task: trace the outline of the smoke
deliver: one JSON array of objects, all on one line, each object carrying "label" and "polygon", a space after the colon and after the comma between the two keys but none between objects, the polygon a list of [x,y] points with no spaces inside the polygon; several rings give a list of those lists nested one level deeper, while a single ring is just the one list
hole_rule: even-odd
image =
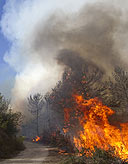
[{"label": "smoke", "polygon": [[[57,55],[55,54],[61,55],[61,51],[64,49],[77,53],[78,55],[87,60],[93,61],[95,63],[100,67],[108,72],[112,70],[114,66],[119,65],[125,65],[120,61],[124,59],[121,56],[120,49],[122,49],[121,45],[117,39],[120,34],[119,32],[120,28],[125,29],[125,26],[121,27],[123,19],[121,19],[122,15],[121,10],[115,8],[106,3],[97,3],[99,2],[89,5],[87,5],[80,10],[77,14],[71,15],[62,15],[59,13],[51,16],[45,25],[44,29],[42,31],[42,26],[37,26],[40,28],[36,32],[35,37],[33,44],[33,48],[39,51],[42,49],[42,42],[45,46],[45,48],[49,49],[54,53],[51,55]],[[74,59],[75,61],[75,56]]]},{"label": "smoke", "polygon": [[[74,0],[67,0],[61,4],[59,0],[54,0],[54,2],[43,0],[45,1],[39,0],[29,0],[25,1],[25,0],[20,1],[12,0],[8,0],[4,8],[4,12],[1,23],[1,27],[4,34],[7,38],[12,44],[11,49],[5,54],[4,59],[9,65],[13,67],[16,72],[15,83],[14,87],[12,89],[12,103],[15,109],[18,110],[23,111],[26,107],[24,99],[26,99],[29,94],[33,94],[37,92],[44,94],[52,88],[61,77],[63,70],[62,66],[58,65],[54,57],[55,54],[49,46],[46,47],[45,43],[40,43],[41,47],[40,50],[33,47],[33,44],[35,41],[36,34],[40,25],[41,30],[43,30],[43,27],[47,20],[53,12],[55,12],[58,8],[62,10],[67,13],[77,11],[80,6],[86,2],[86,0],[82,0],[78,1],[74,4]],[[68,6],[72,6],[71,8]],[[64,10],[66,7],[66,11]]]},{"label": "smoke", "polygon": [[[58,0],[54,0],[54,4],[51,0],[30,0],[24,1],[8,0],[5,6],[4,13],[1,23],[3,33],[12,44],[10,51],[5,54],[4,59],[10,65],[14,68],[17,73],[15,79],[15,84],[12,90],[12,102],[18,110],[23,110],[23,103],[27,96],[36,92],[45,93],[51,89],[61,77],[64,66],[57,62],[62,59],[57,57],[62,55],[63,50],[67,50],[68,54],[64,55],[66,59],[71,51],[71,55],[76,54],[86,60],[93,62],[100,68],[104,70],[108,73],[110,73],[116,65],[128,66],[127,59],[127,40],[128,36],[127,27],[128,26],[126,0],[124,0],[122,5],[121,0],[111,2],[109,1],[96,1],[92,0],[88,4],[86,0],[67,0],[62,3]],[[76,56],[72,62],[77,67]],[[67,60],[63,57],[64,61],[69,62]]]}]

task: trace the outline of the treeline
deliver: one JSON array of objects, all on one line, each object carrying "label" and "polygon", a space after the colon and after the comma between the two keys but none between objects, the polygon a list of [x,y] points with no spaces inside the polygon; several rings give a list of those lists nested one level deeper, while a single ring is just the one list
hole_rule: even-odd
[{"label": "treeline", "polygon": [[[49,105],[49,110],[51,110],[51,113],[55,113],[55,115],[53,114],[51,118],[51,124],[49,124],[49,129],[51,129],[51,133],[49,139],[46,143],[51,142],[55,144],[65,151],[69,153],[74,152],[74,150],[78,153],[78,150],[73,148],[74,146],[73,142],[73,138],[81,128],[79,125],[79,117],[76,117],[75,112],[69,109],[75,109],[76,105],[73,95],[82,95],[85,100],[88,100],[92,98],[98,97],[102,101],[104,105],[108,106],[116,112],[115,114],[108,118],[110,123],[110,124],[114,125],[118,127],[120,123],[128,122],[128,72],[122,68],[117,66],[113,71],[112,74],[107,75],[104,71],[99,68],[94,64],[89,62],[85,62],[78,60],[75,66],[73,65],[68,65],[63,74],[62,80],[58,82],[58,83],[51,93],[47,94],[47,102]],[[95,152],[93,152],[93,156],[88,157],[84,154],[85,150],[80,151],[81,155],[79,158],[77,155],[70,156],[64,163],[71,163],[75,164],[80,163],[104,163],[109,164],[114,163],[118,164],[119,163],[128,163],[124,161],[113,155],[113,150],[107,151],[102,150],[96,148]],[[52,132],[53,129],[56,129],[56,133]],[[44,138],[46,138],[47,134],[43,134]],[[54,138],[52,134],[56,134]],[[78,113],[81,114],[83,113]],[[65,133],[66,130],[66,135]]]},{"label": "treeline", "polygon": [[[89,100],[89,99],[97,97],[102,101],[104,105],[108,106],[116,112],[110,119],[111,124],[114,124],[118,122],[127,122],[128,120],[128,72],[124,70],[124,69],[120,67],[116,67],[110,75],[106,75],[106,73],[92,63],[88,62],[83,62],[78,61],[77,66],[78,67],[67,67],[64,72],[62,78],[62,80],[57,83],[55,87],[55,88],[52,89],[52,92],[48,93],[44,96],[45,101],[47,105],[45,109],[50,114],[47,114],[49,119],[49,124],[48,122],[49,128],[50,130],[57,129],[55,128],[62,130],[66,125],[65,126],[66,117],[66,113],[69,113],[65,110],[69,110],[72,109],[75,105],[75,101],[73,97],[73,95],[82,95],[85,100]],[[72,118],[68,124],[73,125],[72,130],[76,129],[77,124],[77,120],[75,118],[74,111],[70,112],[70,117]]]},{"label": "treeline", "polygon": [[8,158],[14,155],[19,151],[24,149],[24,146],[21,138],[17,138],[16,136],[18,131],[18,127],[20,124],[22,118],[21,113],[15,112],[16,113],[12,112],[12,110],[9,101],[7,100],[0,94],[0,159],[3,159]]},{"label": "treeline", "polygon": [[[80,127],[79,128],[78,118],[75,117],[75,112],[69,110],[74,108],[76,104],[75,99],[74,101],[73,95],[77,94],[78,95],[82,95],[85,100],[88,100],[92,98],[98,97],[102,103],[117,112],[109,119],[111,125],[112,124],[118,126],[118,121],[123,123],[128,121],[128,109],[127,111],[128,105],[128,72],[122,68],[117,66],[113,70],[112,74],[108,74],[103,70],[93,63],[88,61],[86,61],[76,55],[72,54],[65,58],[65,55],[61,55],[61,59],[57,59],[66,66],[61,80],[56,85],[52,90],[52,91],[43,96],[43,95],[38,93],[34,95],[30,95],[28,103],[32,113],[36,114],[30,122],[29,120],[29,124],[24,125],[23,132],[28,128],[35,126],[35,136],[37,128],[38,134],[42,137],[42,141],[48,144],[52,144],[59,147],[65,151],[69,153],[74,152],[73,136],[74,136]],[[121,163],[120,159],[114,157],[111,153],[100,150],[96,150],[94,154],[94,158],[88,159],[93,163],[102,161],[108,163],[112,163],[112,161],[117,163]],[[85,157],[84,155],[78,159],[76,156],[70,159],[75,161],[71,163],[86,163]],[[38,100],[38,95],[42,99]],[[66,128],[69,130],[65,133]],[[36,105],[31,105],[34,103]],[[79,161],[80,162],[74,162]]]}]

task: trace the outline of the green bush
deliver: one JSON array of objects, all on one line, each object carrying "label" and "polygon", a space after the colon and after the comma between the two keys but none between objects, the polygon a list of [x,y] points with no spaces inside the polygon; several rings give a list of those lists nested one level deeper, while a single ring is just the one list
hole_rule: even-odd
[{"label": "green bush", "polygon": [[0,159],[5,158],[7,158],[13,155],[19,151],[24,149],[23,143],[23,139],[21,137],[17,138],[16,135],[18,131],[18,127],[21,120],[21,113],[15,112],[14,114],[11,109],[8,101],[0,94]]}]

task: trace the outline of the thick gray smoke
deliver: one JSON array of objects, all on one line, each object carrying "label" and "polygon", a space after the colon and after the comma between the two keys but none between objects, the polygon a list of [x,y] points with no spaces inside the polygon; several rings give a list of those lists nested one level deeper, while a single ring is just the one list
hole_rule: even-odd
[{"label": "thick gray smoke", "polygon": [[62,54],[58,52],[66,49],[76,53],[85,59],[92,61],[107,72],[110,72],[117,65],[124,65],[124,59],[125,55],[122,50],[122,44],[119,44],[121,41],[124,42],[124,40],[120,40],[124,29],[126,32],[126,23],[123,16],[123,11],[120,9],[113,6],[107,3],[100,3],[96,2],[95,4],[87,5],[81,9],[78,13],[71,15],[65,15],[57,16],[61,14],[57,13],[51,16],[43,28],[40,24],[37,31],[36,30],[33,43],[31,44],[34,50],[38,51],[40,53],[43,49],[42,45],[44,45],[46,49],[50,50],[52,52],[52,56],[60,55]]},{"label": "thick gray smoke", "polygon": [[[122,5],[121,0],[111,2],[109,1],[98,1],[88,4],[85,0],[77,1],[67,0],[62,7],[61,2],[57,0],[55,1],[57,5],[52,10],[52,7],[47,10],[46,14],[42,13],[44,1],[38,0],[38,2],[29,0],[17,5],[14,0],[13,1],[9,1],[5,7],[5,14],[2,20],[2,26],[4,34],[12,41],[12,47],[9,53],[5,54],[5,60],[13,67],[14,67],[17,73],[15,80],[15,85],[12,91],[12,100],[13,104],[17,104],[19,109],[22,109],[23,100],[31,93],[39,92],[41,93],[45,93],[50,90],[61,77],[64,66],[58,64],[58,56],[61,55],[63,50],[68,50],[68,53],[71,52],[80,56],[84,59],[95,63],[99,67],[109,73],[113,70],[114,66],[119,65],[127,67],[128,66],[127,57],[127,39],[128,33],[127,29],[128,25],[127,17],[128,15],[126,5],[128,0],[124,0]],[[67,6],[73,4],[71,11],[67,10]],[[9,9],[10,5],[13,10]],[[18,10],[15,10],[17,6]],[[78,62],[71,61],[75,63]]]}]

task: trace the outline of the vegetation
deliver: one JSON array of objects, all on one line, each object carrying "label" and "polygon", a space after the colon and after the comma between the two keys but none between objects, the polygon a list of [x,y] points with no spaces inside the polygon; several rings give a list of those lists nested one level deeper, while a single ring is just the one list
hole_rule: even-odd
[{"label": "vegetation", "polygon": [[[52,91],[48,98],[50,103],[50,109],[59,114],[58,120],[59,124],[54,125],[59,128],[61,134],[64,134],[63,137],[61,135],[60,138],[66,138],[68,134],[70,137],[69,141],[72,142],[72,138],[71,135],[76,133],[77,129],[79,129],[77,120],[78,121],[73,112],[70,112],[70,120],[65,120],[69,117],[68,114],[66,119],[65,116],[65,109],[69,110],[74,107],[75,103],[72,97],[73,94],[78,94],[83,96],[87,100],[92,98],[97,97],[106,105],[110,107],[118,113],[113,116],[113,118],[108,118],[110,119],[110,123],[114,124],[115,120],[117,124],[117,120],[121,123],[126,122],[128,119],[127,120],[128,92],[128,73],[121,68],[117,67],[115,69],[111,77],[109,77],[109,80],[103,79],[106,75],[98,68],[93,64],[86,63],[78,65],[77,70],[76,69],[72,69],[72,67],[68,67],[66,68],[61,81],[59,81],[55,88]],[[99,149],[96,148],[95,153],[94,151],[93,156],[89,157],[88,157],[84,154],[81,156],[74,155],[70,155],[65,162],[66,164],[70,163],[75,164],[79,163],[104,164],[109,164],[114,163],[112,164],[117,164],[128,163],[116,157],[115,157],[111,151],[106,151]],[[64,142],[61,146],[62,151],[66,146],[67,148],[66,142]],[[65,128],[69,129],[65,136],[62,129],[64,129]],[[67,152],[70,152],[71,149],[66,149]],[[58,143],[56,139],[54,138],[55,143]],[[125,116],[124,118],[123,114],[125,110]],[[72,149],[73,144],[70,144],[70,145]],[[67,124],[64,123],[67,122]]]},{"label": "vegetation", "polygon": [[0,94],[0,159],[5,158],[7,158],[13,155],[20,150],[24,149],[23,142],[22,138],[17,138],[16,135],[18,131],[18,127],[21,121],[21,113],[13,113],[8,101]]},{"label": "vegetation", "polygon": [[112,100],[112,105],[110,106],[116,106],[120,109],[125,111],[125,110],[128,105],[128,72],[119,67],[116,67],[112,75],[113,75],[113,79],[109,79],[109,83],[108,81],[109,86],[108,86],[110,91]]},{"label": "vegetation", "polygon": [[46,131],[44,131],[42,135],[41,142],[45,144],[50,145],[57,147],[62,150],[62,151],[66,153],[66,152],[69,153],[73,153],[74,151],[74,145],[75,144],[71,143],[70,137],[67,135],[63,135],[59,130],[53,133],[49,133]]},{"label": "vegetation", "polygon": [[127,162],[120,159],[120,158],[113,156],[113,152],[109,150],[110,151],[106,151],[99,149],[95,148],[95,152],[93,152],[93,155],[89,157],[88,155],[88,157],[83,153],[82,152],[80,156],[76,155],[77,154],[67,156],[62,162],[62,164],[127,164]]},{"label": "vegetation", "polygon": [[[78,149],[77,152],[73,142],[73,137],[79,129],[83,130],[79,125],[78,121],[80,120],[76,117],[75,112],[70,110],[76,106],[76,103],[72,96],[76,94],[82,95],[85,100],[88,100],[92,98],[98,97],[102,101],[104,105],[106,105],[111,108],[117,112],[112,117],[108,118],[110,123],[110,124],[114,125],[118,128],[118,122],[123,123],[128,121],[128,109],[127,111],[128,103],[128,72],[117,66],[110,77],[106,78],[107,77],[106,73],[94,64],[90,62],[86,62],[81,58],[76,55],[70,55],[65,57],[65,54],[62,54],[58,60],[60,62],[65,65],[66,65],[61,81],[58,82],[51,92],[47,93],[44,97],[44,100],[41,95],[37,94],[32,97],[32,96],[28,99],[31,113],[36,115],[38,121],[38,116],[43,106],[44,108],[43,113],[41,117],[42,121],[41,123],[42,129],[41,134],[42,142],[56,146],[64,152],[71,154],[63,162],[66,164],[70,163],[75,164],[86,164],[84,163],[91,164],[117,164],[128,163],[112,155],[114,154],[112,150],[107,151],[95,148],[95,151],[93,152],[93,156],[86,156],[83,152],[79,152],[82,156],[78,156]],[[78,114],[82,115],[82,112]],[[39,96],[41,98],[36,98]],[[39,103],[39,108],[37,107]],[[38,135],[38,129],[37,132]]]},{"label": "vegetation", "polygon": [[37,136],[39,136],[39,115],[44,105],[44,101],[42,95],[38,93],[32,96],[30,94],[30,97],[28,99],[28,104],[29,110],[32,114],[33,115],[36,117],[36,126]]}]

